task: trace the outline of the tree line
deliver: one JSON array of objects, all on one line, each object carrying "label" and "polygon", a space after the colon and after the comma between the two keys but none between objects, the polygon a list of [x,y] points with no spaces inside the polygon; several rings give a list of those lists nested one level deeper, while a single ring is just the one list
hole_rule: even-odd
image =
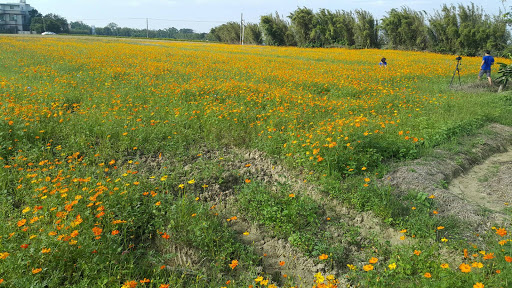
[{"label": "tree line", "polygon": [[30,12],[31,19],[30,30],[39,33],[49,31],[57,33],[130,37],[139,37],[218,41],[228,43],[239,43],[243,35],[244,43],[248,44],[282,46],[320,47],[382,48],[427,51],[473,56],[490,49],[495,55],[504,55],[512,51],[509,47],[511,36],[507,28],[508,23],[512,23],[512,16],[490,16],[473,3],[469,5],[445,5],[430,15],[423,11],[416,11],[405,6],[399,9],[390,9],[382,19],[378,20],[368,11],[358,9],[354,11],[320,9],[316,12],[306,7],[298,8],[286,17],[281,16],[277,13],[260,16],[260,23],[249,23],[242,26],[237,22],[229,22],[213,28],[207,33],[197,33],[190,29],[169,28],[156,30],[139,29],[120,27],[114,23],[110,23],[104,27],[92,27],[80,21],[68,23],[65,18],[55,14],[42,15],[35,9]]},{"label": "tree line", "polygon": [[[473,4],[467,5],[444,5],[437,11],[430,15],[423,11],[415,11],[405,6],[400,9],[391,9],[379,22],[370,12],[363,10],[350,11],[321,9],[315,13],[312,9],[304,7],[298,8],[286,17],[281,17],[278,13],[261,16],[258,24],[249,23],[245,26],[244,43],[251,44],[260,44],[280,46],[325,47],[342,46],[356,48],[384,48],[429,51],[474,56],[487,49],[497,54],[512,51],[507,50],[511,36],[507,28],[507,18],[498,16],[491,16],[485,13],[483,9]],[[240,42],[241,27],[240,23],[230,22],[211,29],[210,33],[217,41],[229,43],[236,43]]]},{"label": "tree line", "polygon": [[[193,30],[188,28],[179,29],[172,27],[164,29],[152,30],[121,27],[115,23],[110,23],[104,27],[94,27],[84,23],[81,21],[69,22],[64,17],[51,13],[43,15],[34,9],[29,12],[31,20],[30,27],[24,27],[24,30],[29,30],[39,34],[46,31],[53,32],[59,34],[71,34],[113,36],[125,37],[164,38],[186,40],[213,40],[208,33],[197,33]],[[0,33],[16,33],[16,29],[0,29]]]}]

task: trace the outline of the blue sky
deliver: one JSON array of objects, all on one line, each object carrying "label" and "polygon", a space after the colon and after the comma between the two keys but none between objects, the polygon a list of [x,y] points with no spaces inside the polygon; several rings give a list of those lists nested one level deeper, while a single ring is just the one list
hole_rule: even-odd
[{"label": "blue sky", "polygon": [[[511,11],[512,0],[503,2],[502,0],[474,1],[461,0],[457,1],[429,0],[395,1],[383,0],[339,1],[329,0],[174,0],[36,0],[26,0],[26,2],[43,14],[51,13],[59,15],[70,21],[82,21],[87,24],[103,27],[112,22],[122,27],[141,28],[146,28],[146,17],[148,21],[150,29],[162,29],[170,27],[183,28],[191,28],[198,32],[207,32],[214,27],[230,21],[239,21],[242,13],[246,22],[258,23],[260,16],[277,12],[281,15],[287,16],[298,7],[308,7],[316,11],[322,7],[333,11],[338,10],[352,11],[358,9],[367,10],[378,19],[382,18],[391,9],[406,6],[414,10],[426,12],[430,14],[440,9],[443,4],[457,4],[470,5],[471,1],[476,5],[482,7],[487,14],[496,15],[502,10]],[[0,0],[0,2],[15,3],[19,0]]]}]

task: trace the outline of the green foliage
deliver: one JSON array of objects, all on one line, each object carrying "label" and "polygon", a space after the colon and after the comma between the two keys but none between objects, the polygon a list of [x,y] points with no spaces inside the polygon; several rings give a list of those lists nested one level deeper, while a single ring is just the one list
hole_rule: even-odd
[{"label": "green foliage", "polygon": [[45,31],[49,31],[57,33],[68,33],[69,31],[69,27],[68,23],[66,19],[58,15],[54,14],[48,14],[43,17],[43,19],[45,30]]},{"label": "green foliage", "polygon": [[[228,23],[215,27],[211,29],[210,34],[214,37],[216,41],[227,43],[234,44],[240,43],[240,27],[240,23],[234,22],[228,22]],[[258,24],[249,23],[244,26],[244,43],[257,45],[263,43],[263,36]]]},{"label": "green foliage", "polygon": [[264,40],[267,45],[282,46],[292,46],[296,45],[296,42],[289,25],[288,22],[281,18],[276,11],[275,16],[271,14],[267,15],[261,16],[260,21],[260,26],[263,32]]},{"label": "green foliage", "polygon": [[508,64],[500,62],[496,63],[500,65],[498,71],[498,77],[494,81],[500,84],[501,84],[503,88],[508,84],[508,82],[512,80],[512,64]]},{"label": "green foliage", "polygon": [[355,14],[356,22],[354,29],[355,46],[359,48],[375,48],[379,46],[378,41],[378,29],[377,22],[371,13],[367,11],[363,10],[355,10]]},{"label": "green foliage", "polygon": [[254,23],[248,23],[245,28],[245,34],[244,43],[251,44],[259,45],[263,44],[263,34],[258,24]]},{"label": "green foliage", "polygon": [[298,46],[306,46],[311,45],[311,35],[313,31],[314,25],[315,16],[312,10],[308,8],[304,7],[303,8],[299,8],[290,14],[288,17],[291,21],[291,28]]},{"label": "green foliage", "polygon": [[441,11],[436,11],[434,15],[429,18],[430,29],[429,30],[429,34],[431,41],[432,49],[437,52],[451,53],[455,53],[457,50],[457,40],[459,37],[459,27],[456,10],[455,6],[451,6],[443,5]]},{"label": "green foliage", "polygon": [[210,33],[214,36],[217,41],[222,42],[234,44],[235,43],[240,43],[240,35],[241,33],[240,28],[240,23],[232,22],[228,22],[228,23],[221,25],[211,29]]},{"label": "green foliage", "polygon": [[77,34],[90,35],[92,31],[92,27],[86,24],[81,21],[77,21],[75,22],[71,21],[70,24],[70,28],[69,33],[72,34]]},{"label": "green foliage", "polygon": [[483,9],[476,6],[473,2],[471,5],[465,6],[460,3],[457,7],[453,5],[449,6],[443,5],[441,12],[437,11],[429,20],[430,26],[430,36],[432,43],[431,50],[439,52],[459,53],[463,55],[474,56],[487,49],[497,52],[505,50],[510,39],[510,34],[506,26],[506,21],[501,17],[491,17],[484,13]]},{"label": "green foliage", "polygon": [[388,13],[388,16],[383,18],[381,24],[384,34],[387,38],[387,43],[390,47],[413,50],[422,50],[426,49],[428,42],[427,31],[427,27],[425,23],[424,16],[426,13],[414,11],[407,7],[403,7],[402,10],[391,9]]},{"label": "green foliage", "polygon": [[237,196],[241,210],[246,211],[249,216],[254,220],[269,227],[280,237],[289,237],[297,231],[305,230],[305,228],[310,231],[315,231],[320,227],[321,219],[323,212],[319,206],[309,198],[296,196],[291,198],[287,188],[283,186],[277,194],[270,191],[266,187],[256,183],[252,183],[243,186]]},{"label": "green foliage", "polygon": [[311,33],[312,46],[324,47],[331,45],[339,44],[347,46],[351,46],[355,44],[354,37],[354,30],[355,20],[353,15],[351,12],[343,11],[336,11],[334,13],[327,9],[321,9],[316,13],[314,15],[314,27]]}]

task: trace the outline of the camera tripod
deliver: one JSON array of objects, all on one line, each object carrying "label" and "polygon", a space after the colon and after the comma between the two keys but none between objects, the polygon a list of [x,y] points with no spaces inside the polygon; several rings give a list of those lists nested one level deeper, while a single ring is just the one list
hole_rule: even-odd
[{"label": "camera tripod", "polygon": [[455,74],[459,75],[458,76],[459,84],[460,87],[461,85],[460,77],[460,73],[459,66],[461,65],[460,61],[461,62],[462,57],[457,57],[456,60],[457,60],[457,64],[451,80],[450,86],[452,86],[454,78],[455,78]]}]

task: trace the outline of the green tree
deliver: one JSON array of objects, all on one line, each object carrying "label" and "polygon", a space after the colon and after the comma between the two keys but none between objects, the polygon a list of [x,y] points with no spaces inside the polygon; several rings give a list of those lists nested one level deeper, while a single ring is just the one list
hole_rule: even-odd
[{"label": "green tree", "polygon": [[71,21],[69,27],[70,25],[70,33],[73,34],[91,34],[91,30],[92,30],[91,26],[88,25],[80,21],[72,22],[74,21]]},{"label": "green tree", "polygon": [[452,6],[443,5],[441,11],[436,11],[433,16],[429,18],[429,37],[431,41],[431,49],[436,52],[451,53],[456,53],[458,49],[457,44],[459,36],[459,25],[457,15],[456,7],[452,5]]},{"label": "green tree", "polygon": [[488,28],[489,34],[486,47],[489,50],[502,52],[506,50],[510,43],[511,37],[510,32],[507,28],[507,21],[502,17],[498,16],[494,16],[489,24],[490,27]]},{"label": "green tree", "polygon": [[111,31],[111,34],[109,35],[119,36],[119,32],[120,28],[117,23],[111,22],[104,28],[108,28],[107,31]]},{"label": "green tree", "polygon": [[34,31],[39,34],[45,31],[45,29],[42,15],[38,17],[35,17],[31,19],[30,30],[33,31]]},{"label": "green tree", "polygon": [[46,31],[50,31],[56,33],[69,33],[69,25],[66,19],[58,15],[49,13],[43,17],[43,23],[45,30]]},{"label": "green tree", "polygon": [[367,11],[363,10],[355,10],[356,20],[354,27],[354,32],[355,46],[359,48],[375,48],[379,46],[378,39],[378,27],[376,21],[371,13]]},{"label": "green tree", "polygon": [[480,7],[476,7],[474,3],[468,6],[460,5],[458,7],[459,31],[459,38],[457,42],[460,53],[471,56],[477,55],[486,45],[487,31],[483,11]]},{"label": "green tree", "polygon": [[313,46],[317,46],[322,47],[333,44],[340,38],[336,25],[335,20],[335,15],[330,10],[326,9],[320,9],[314,16],[313,25],[313,29],[311,33],[311,42]]},{"label": "green tree", "polygon": [[336,11],[335,20],[334,19],[335,25],[336,35],[336,43],[342,44],[347,46],[351,46],[355,45],[355,27],[356,21],[353,13],[352,12],[341,10],[343,11]]},{"label": "green tree", "polygon": [[210,32],[215,38],[218,42],[232,43],[232,44],[241,42],[240,41],[240,23],[234,22],[232,21],[225,24],[212,28]]},{"label": "green tree", "polygon": [[291,21],[291,28],[295,37],[298,46],[309,46],[311,43],[311,35],[313,31],[313,22],[315,18],[315,15],[311,9],[305,7],[299,8],[290,14],[288,17]]},{"label": "green tree", "polygon": [[293,34],[290,29],[289,24],[284,19],[280,17],[276,11],[275,16],[271,14],[262,16],[260,18],[260,26],[263,32],[264,41],[267,45],[282,46],[295,46],[296,42]]},{"label": "green tree", "polygon": [[388,16],[384,17],[381,25],[389,46],[393,48],[410,49],[423,50],[427,48],[428,33],[428,29],[426,25],[424,16],[426,13],[412,10],[407,7],[403,7],[401,10],[393,9],[391,11],[387,12]]},{"label": "green tree", "polygon": [[250,44],[261,45],[263,42],[263,35],[261,30],[258,24],[252,23],[248,23],[245,28],[245,43]]}]

